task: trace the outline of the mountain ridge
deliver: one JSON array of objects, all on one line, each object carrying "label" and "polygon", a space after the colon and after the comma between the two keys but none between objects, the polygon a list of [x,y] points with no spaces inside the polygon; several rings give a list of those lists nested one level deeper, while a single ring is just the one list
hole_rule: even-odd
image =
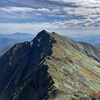
[{"label": "mountain ridge", "polygon": [[63,37],[59,35],[54,32],[51,33],[44,30],[40,31],[37,35],[32,41],[28,42],[20,43],[16,44],[9,50],[0,58],[0,99],[3,100],[47,100],[51,99],[60,100],[65,100],[60,98],[63,96],[68,99],[67,94],[68,91],[72,92],[76,91],[81,90],[84,92],[88,93],[93,90],[98,91],[100,91],[100,83],[99,85],[100,77],[100,64],[96,61],[90,58],[86,55],[79,51],[80,48],[76,48],[80,46],[76,42],[67,38]]}]

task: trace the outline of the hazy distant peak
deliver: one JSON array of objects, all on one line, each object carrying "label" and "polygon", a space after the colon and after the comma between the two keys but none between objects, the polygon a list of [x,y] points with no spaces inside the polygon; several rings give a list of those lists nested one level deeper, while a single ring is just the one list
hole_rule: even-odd
[{"label": "hazy distant peak", "polygon": [[33,35],[30,33],[25,33],[17,32],[13,34],[16,35],[31,35],[29,34]]}]

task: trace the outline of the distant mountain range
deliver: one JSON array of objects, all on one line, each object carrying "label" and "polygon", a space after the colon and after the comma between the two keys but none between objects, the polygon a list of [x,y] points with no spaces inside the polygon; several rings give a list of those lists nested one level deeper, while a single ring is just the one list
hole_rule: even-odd
[{"label": "distant mountain range", "polygon": [[[0,58],[0,100],[95,100],[97,99],[92,99],[92,96],[90,95],[91,91],[100,91],[100,49],[94,46],[87,43],[82,42],[80,43],[64,37],[59,35],[54,32],[51,33],[44,30],[40,31],[35,38],[28,42],[18,43],[16,44],[2,56]],[[89,95],[91,96],[90,99],[88,97]],[[96,93],[98,92],[93,92]]]},{"label": "distant mountain range", "polygon": [[22,33],[16,32],[18,33],[12,34],[0,34],[0,55],[4,54],[8,49],[16,43],[24,42],[25,41],[29,41],[34,38],[35,35],[34,34]]},{"label": "distant mountain range", "polygon": [[[0,34],[0,56],[6,52],[6,51],[10,49],[10,47],[14,45],[16,43],[24,42],[25,41],[29,41],[33,39],[36,35],[27,33],[22,33],[16,32],[18,33],[10,34]],[[85,36],[78,35],[74,36],[64,36],[67,37],[78,42],[84,42],[98,46],[100,46],[100,35],[91,35]]]},{"label": "distant mountain range", "polygon": [[100,46],[100,35],[94,35],[96,34],[92,35],[88,35],[86,36],[82,35],[70,36],[65,36],[67,37],[74,40],[78,42],[84,42],[89,43],[95,45]]}]

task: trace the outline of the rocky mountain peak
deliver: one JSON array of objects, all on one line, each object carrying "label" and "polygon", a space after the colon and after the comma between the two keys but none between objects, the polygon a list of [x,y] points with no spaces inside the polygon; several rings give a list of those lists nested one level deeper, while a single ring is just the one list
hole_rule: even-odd
[{"label": "rocky mountain peak", "polygon": [[49,33],[45,30],[43,30],[38,33],[43,34],[41,33],[45,34],[43,33]]},{"label": "rocky mountain peak", "polygon": [[[9,50],[0,58],[0,100],[48,100],[52,99],[59,100],[65,100],[65,98],[69,100],[71,100],[67,98],[67,92],[74,92],[80,90],[83,92],[88,93],[93,90],[98,91],[100,91],[100,83],[99,85],[100,79],[100,63],[94,60],[89,58],[89,56],[83,53],[84,49],[82,45],[69,39],[67,39],[59,35],[54,32],[51,33],[44,30],[40,31],[37,35],[32,41],[21,43],[16,44]],[[61,98],[64,97],[64,99]]]},{"label": "rocky mountain peak", "polygon": [[49,38],[53,36],[51,35],[52,33],[45,31],[47,30],[43,30],[41,31],[36,35],[36,39],[43,38]]}]

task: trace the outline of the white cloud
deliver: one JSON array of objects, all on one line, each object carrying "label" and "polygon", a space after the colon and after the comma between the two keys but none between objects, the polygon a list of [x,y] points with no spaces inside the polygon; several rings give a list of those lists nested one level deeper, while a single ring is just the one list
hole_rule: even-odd
[{"label": "white cloud", "polygon": [[57,22],[59,23],[47,23],[43,22],[45,23],[0,23],[0,31],[1,29],[0,33],[14,33],[18,31],[20,32],[24,32],[31,33],[36,32],[37,33],[39,31],[44,30],[42,29],[51,30],[55,30],[63,28],[62,27],[61,23]]},{"label": "white cloud", "polygon": [[71,3],[75,5],[77,5],[77,7],[76,8],[69,6],[71,7],[64,7],[64,9],[63,9],[66,13],[71,14],[75,15],[73,14],[80,15],[92,15],[97,14],[98,15],[99,14],[100,16],[100,0],[70,0],[72,1],[66,0],[50,0],[48,1],[53,1],[54,2],[55,1],[61,3],[66,3],[64,4],[69,3],[70,4]]},{"label": "white cloud", "polygon": [[[26,19],[26,23],[29,19],[33,19],[34,21],[39,19],[40,20],[45,19],[46,16],[43,15],[47,15],[47,16],[51,15],[55,16],[55,14],[60,12],[60,10],[59,9],[51,8],[53,9],[45,8],[41,7],[43,8],[37,8],[23,7],[0,7],[0,14],[1,12],[0,17],[2,18],[11,19],[9,20],[13,19],[18,20],[18,18],[21,22],[21,19]],[[39,15],[41,18],[38,18]]]},{"label": "white cloud", "polygon": [[[96,33],[100,33],[100,29],[97,27],[93,28],[95,27],[88,27],[88,28],[86,27],[82,28],[84,27],[80,27],[78,26],[77,28],[77,24],[81,24],[86,22],[85,21],[80,23],[78,20],[75,20],[71,21],[73,20],[69,21],[58,22],[48,23],[44,23],[46,22],[40,23],[0,23],[0,31],[1,29],[0,33],[14,33],[18,32],[27,33],[33,33],[35,34],[44,29],[48,31],[54,31],[58,33],[63,35],[72,34],[77,34],[79,33],[84,34],[88,34],[86,33],[91,34]],[[73,27],[71,26],[70,28],[69,24],[70,24],[73,23],[71,24],[76,26],[75,27]],[[76,25],[75,24],[76,22]]]},{"label": "white cloud", "polygon": [[61,11],[59,9],[51,8],[53,9],[47,8],[36,8],[38,9],[34,9],[34,11],[39,12],[52,13],[59,13]]},{"label": "white cloud", "polygon": [[12,13],[13,12],[31,12],[35,9],[32,8],[24,7],[7,7],[3,8],[5,7],[0,7],[0,10],[3,11]]},{"label": "white cloud", "polygon": [[[60,16],[65,18],[65,15],[67,16],[71,15],[69,16],[77,16],[77,18],[73,19],[68,18],[72,21],[68,21],[68,25],[66,23],[67,27],[69,25],[72,26],[77,25],[81,26],[80,25],[84,27],[92,26],[96,27],[94,26],[100,27],[100,23],[99,25],[100,19],[100,0],[48,0],[52,2],[58,2],[56,3],[71,5],[69,6],[64,7],[66,6],[64,6],[62,7],[60,13],[61,11],[67,13],[65,14],[64,13],[61,15]],[[73,6],[76,5],[76,7]],[[66,20],[67,22],[67,19]],[[78,21],[75,21],[76,20]]]},{"label": "white cloud", "polygon": [[30,12],[34,12],[39,14],[39,11],[41,13],[42,12],[49,13],[53,13],[60,12],[60,10],[59,9],[51,8],[53,9],[45,8],[36,8],[22,7],[0,7],[0,11],[2,11],[10,13],[22,12],[23,14],[23,12],[27,13]]},{"label": "white cloud", "polygon": [[[37,32],[40,30],[44,29],[44,28],[48,30],[65,30],[73,28],[74,29],[83,29],[87,27],[87,28],[92,29],[93,27],[94,31],[96,27],[100,28],[100,0],[48,0],[45,2],[44,2],[41,0],[34,0],[36,1],[29,0],[33,3],[30,4],[27,0],[23,3],[18,2],[21,0],[14,0],[16,1],[10,0],[8,1],[13,1],[14,5],[16,5],[16,7],[14,6],[12,6],[0,7],[0,18],[4,18],[4,22],[6,22],[5,18],[9,22],[10,22],[9,19],[12,20],[11,22],[13,22],[14,19],[16,23],[17,21],[17,24],[11,23],[8,23],[7,26],[3,23],[0,24],[0,28],[1,27],[4,28],[1,26],[2,24],[5,28],[5,30],[3,30],[4,33],[7,32],[8,29],[9,33],[15,32],[17,30],[22,31],[26,31],[31,32],[35,30],[39,30]],[[22,4],[25,6],[23,7],[17,7],[17,5],[20,6],[17,4]],[[18,22],[32,22],[30,23],[26,23],[18,24]],[[31,23],[34,22],[40,22],[46,21],[43,23]],[[47,1],[51,1],[53,3],[51,3]],[[36,4],[36,5],[34,4],[35,2]],[[1,22],[3,21],[1,20],[0,20]],[[64,6],[67,5],[69,6]],[[12,3],[11,5],[13,5]],[[50,22],[52,23],[49,23]]]},{"label": "white cloud", "polygon": [[93,9],[89,8],[87,8],[79,7],[75,9],[76,8],[71,8],[65,7],[64,10],[66,13],[76,15],[80,15],[85,16],[92,15],[96,14],[95,15],[97,14],[97,16],[99,12],[100,14],[100,9],[98,8]]},{"label": "white cloud", "polygon": [[53,2],[55,2],[53,1],[60,3],[71,3],[75,4],[79,6],[88,7],[100,7],[100,0],[48,0]]},{"label": "white cloud", "polygon": [[50,9],[46,8],[40,8],[36,9],[36,10],[44,12],[50,12]]}]

